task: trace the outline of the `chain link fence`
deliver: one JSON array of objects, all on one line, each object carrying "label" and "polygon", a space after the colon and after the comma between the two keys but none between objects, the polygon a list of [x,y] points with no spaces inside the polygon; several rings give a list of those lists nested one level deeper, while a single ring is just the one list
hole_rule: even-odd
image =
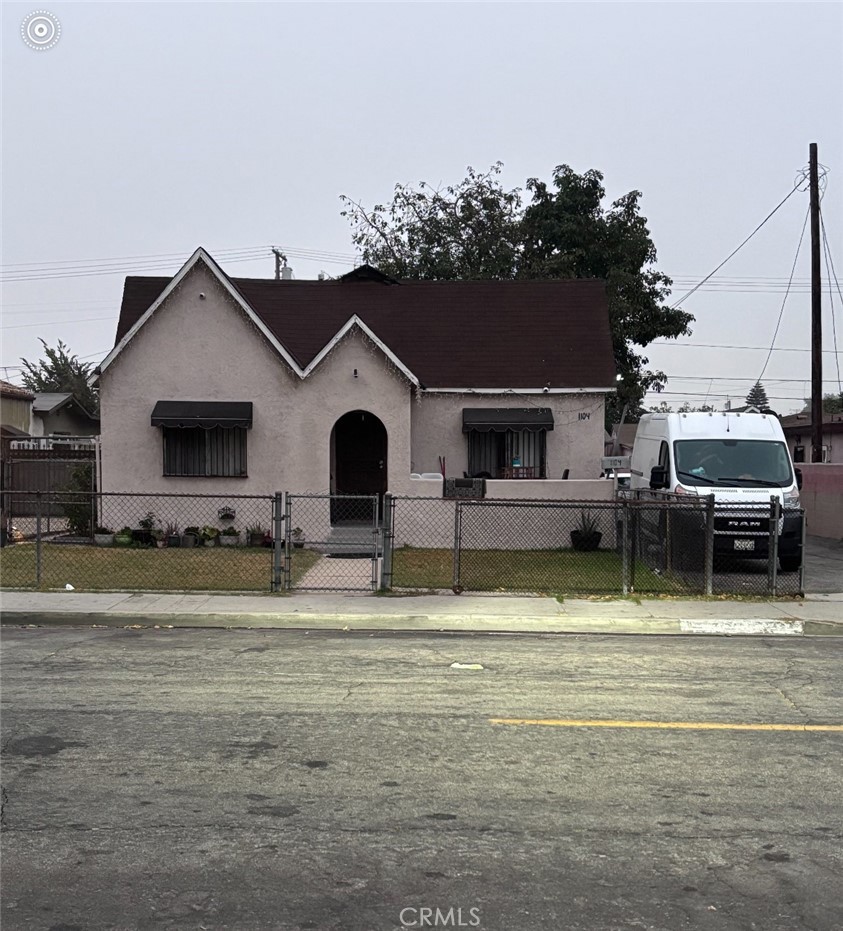
[{"label": "chain link fence", "polygon": [[[280,496],[199,496],[156,494],[98,494],[79,490],[49,493],[3,492],[5,545],[0,552],[0,576],[4,588],[64,589],[69,585],[78,590],[230,591],[267,591],[280,589],[280,549],[276,544],[283,519]],[[30,513],[32,527],[23,533],[13,514]],[[62,530],[47,532],[47,514],[60,517]]]},{"label": "chain link fence", "polygon": [[[3,492],[0,581],[5,588],[154,591],[317,591],[432,590],[591,594],[787,595],[803,593],[804,511],[770,503],[726,507],[709,498],[628,494],[611,501],[560,501],[282,494],[259,496],[94,493],[81,489],[50,493]],[[31,514],[32,527],[22,531],[15,522],[20,514]],[[47,513],[61,528],[47,530]]]},{"label": "chain link fence", "polygon": [[782,509],[777,499],[766,505],[726,509],[703,497],[625,495],[613,501],[455,500],[388,496],[384,527],[385,550],[382,588],[408,591],[427,590],[625,594],[753,595],[798,594],[804,590],[801,557],[804,538],[804,513],[798,509]]}]

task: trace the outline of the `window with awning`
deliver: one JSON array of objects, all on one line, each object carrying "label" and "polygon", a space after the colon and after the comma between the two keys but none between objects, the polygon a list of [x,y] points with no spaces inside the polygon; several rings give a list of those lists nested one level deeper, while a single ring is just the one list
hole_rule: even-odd
[{"label": "window with awning", "polygon": [[247,477],[247,431],[252,425],[252,402],[196,401],[158,401],[152,413],[151,425],[162,428],[163,440],[163,471],[165,476],[184,477]]},{"label": "window with awning", "polygon": [[463,432],[467,433],[471,431],[504,433],[508,430],[538,432],[554,429],[553,412],[548,408],[532,407],[530,408],[463,408]]},{"label": "window with awning", "polygon": [[205,429],[238,427],[243,428],[252,428],[252,402],[232,401],[197,401],[159,400],[154,407],[151,418],[152,426],[181,428],[198,427]]},{"label": "window with awning", "polygon": [[487,408],[463,410],[463,431],[468,436],[468,475],[498,478],[546,478],[546,433],[554,427],[552,411],[548,408]]}]

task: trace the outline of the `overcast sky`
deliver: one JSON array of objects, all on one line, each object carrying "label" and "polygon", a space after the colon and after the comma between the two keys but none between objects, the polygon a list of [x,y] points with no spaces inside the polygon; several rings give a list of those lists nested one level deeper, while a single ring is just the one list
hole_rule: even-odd
[{"label": "overcast sky", "polygon": [[[49,279],[80,262],[133,259],[160,274],[172,274],[197,245],[207,246],[233,276],[272,277],[271,243],[286,247],[297,278],[343,273],[354,264],[354,250],[338,196],[345,193],[368,204],[388,200],[395,182],[457,182],[468,164],[481,171],[501,159],[506,186],[522,186],[530,175],[548,180],[556,164],[603,170],[609,199],[638,188],[663,271],[676,278],[675,300],[723,260],[790,191],[814,141],[828,172],[823,214],[839,278],[843,278],[843,12],[841,3],[508,4],[470,3],[5,3],[2,10],[3,367],[18,382],[20,357],[38,358],[40,338],[65,341],[77,355],[97,361],[112,347],[125,272]],[[808,193],[797,193],[719,274],[716,287],[698,291],[683,305],[697,317],[690,346],[653,345],[649,358],[671,376],[665,398],[671,403],[740,400],[763,368],[766,352],[721,346],[770,347],[808,204]],[[810,352],[774,351],[763,379],[775,410],[798,410],[810,387]],[[807,231],[775,345],[785,351],[810,346],[809,256]],[[35,52],[22,40],[21,23],[32,10],[49,10],[61,23],[60,40],[49,50]],[[824,292],[826,391],[838,390],[830,299]],[[835,292],[836,331],[843,349],[843,302]],[[249,248],[257,259],[233,262],[222,257]]]}]

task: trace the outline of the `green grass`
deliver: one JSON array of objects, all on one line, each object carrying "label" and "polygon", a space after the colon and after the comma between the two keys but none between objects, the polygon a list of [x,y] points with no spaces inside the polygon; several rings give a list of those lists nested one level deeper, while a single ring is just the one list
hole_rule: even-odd
[{"label": "green grass", "polygon": [[[579,552],[572,550],[488,550],[465,550],[461,551],[460,584],[465,591],[495,591],[573,593],[622,593],[622,557],[614,551]],[[393,557],[393,587],[397,589],[450,589],[453,584],[453,551],[449,549],[424,549],[405,547],[395,550]],[[670,593],[684,591],[682,579],[654,574],[639,563],[635,570],[634,585],[636,592]]]},{"label": "green grass", "polygon": [[[168,548],[158,549],[84,546],[46,543],[42,545],[41,589],[63,589],[68,582],[81,591],[136,590],[159,591],[271,591],[272,551],[268,548],[228,547]],[[35,547],[34,543],[20,543],[0,549],[0,585],[5,588],[36,588]],[[292,559],[293,583],[318,560],[319,554],[306,549],[295,550]]]}]

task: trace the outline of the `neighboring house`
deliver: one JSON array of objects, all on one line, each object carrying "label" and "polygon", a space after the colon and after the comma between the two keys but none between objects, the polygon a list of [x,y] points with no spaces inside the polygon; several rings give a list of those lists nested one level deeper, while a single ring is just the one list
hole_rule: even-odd
[{"label": "neighboring house", "polygon": [[8,382],[0,380],[0,431],[3,439],[12,439],[29,436],[32,407],[35,395],[27,389],[16,386]]},{"label": "neighboring house", "polygon": [[[796,463],[812,461],[812,416],[809,411],[780,417],[780,421],[793,458]],[[824,413],[823,418],[823,462],[832,463],[843,463],[843,413]]]},{"label": "neighboring house", "polygon": [[115,345],[98,370],[102,443],[101,484],[103,490],[263,495],[277,490],[352,493],[442,494],[442,485],[412,477],[427,473],[489,476],[529,497],[553,497],[566,470],[571,479],[598,479],[603,451],[604,395],[615,390],[616,377],[604,283],[594,280],[534,281],[396,281],[365,265],[335,281],[230,279],[204,250],[199,248],[174,278],[127,277]]},{"label": "neighboring house", "polygon": [[33,437],[62,436],[94,436],[99,434],[99,418],[85,409],[71,392],[36,392],[32,406],[32,416],[30,432]]}]

